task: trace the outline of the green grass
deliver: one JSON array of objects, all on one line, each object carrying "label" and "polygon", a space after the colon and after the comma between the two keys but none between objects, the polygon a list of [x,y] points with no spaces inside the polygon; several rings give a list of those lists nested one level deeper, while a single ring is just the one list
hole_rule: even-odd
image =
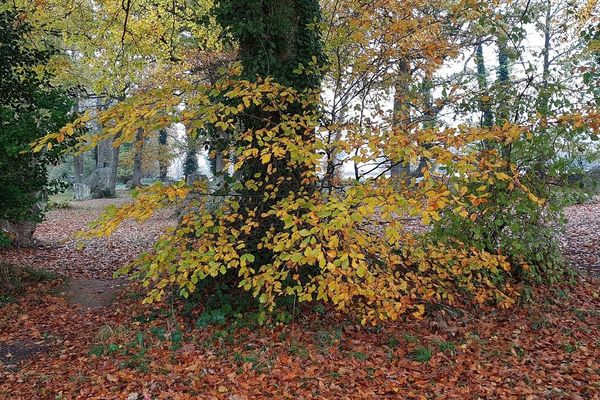
[{"label": "green grass", "polygon": [[420,342],[419,338],[409,333],[404,333],[403,335],[403,339],[408,343],[410,343],[415,344]]},{"label": "green grass", "polygon": [[308,359],[310,355],[309,354],[308,350],[302,345],[295,342],[293,342],[290,346],[288,350],[289,354],[302,357],[303,358]]},{"label": "green grass", "polygon": [[441,341],[438,343],[438,347],[441,352],[453,354],[456,350],[456,346],[453,342],[449,341]]},{"label": "green grass", "polygon": [[388,338],[387,342],[387,346],[392,349],[393,349],[399,346],[400,343],[398,339],[393,335],[392,335]]},{"label": "green grass", "polygon": [[315,333],[314,338],[315,343],[317,347],[320,352],[327,352],[331,347],[335,343],[341,340],[342,334],[340,330],[336,329],[337,330],[321,330]]},{"label": "green grass", "polygon": [[0,307],[10,304],[11,304],[16,302],[16,298],[14,296],[10,295],[0,294]]},{"label": "green grass", "polygon": [[563,349],[566,353],[570,354],[575,352],[576,350],[577,352],[577,345],[575,345],[571,343],[564,343],[563,345]]},{"label": "green grass", "polygon": [[349,353],[350,354],[352,358],[363,361],[368,359],[368,356],[365,354],[361,352],[357,351],[354,351]]},{"label": "green grass", "polygon": [[7,304],[15,301],[15,296],[21,293],[25,285],[29,283],[36,283],[53,280],[57,278],[56,274],[46,270],[25,266],[21,266],[4,263],[0,263],[0,305]]},{"label": "green grass", "polygon": [[409,352],[408,356],[411,360],[423,363],[429,362],[432,356],[432,352],[429,348],[422,346],[420,346]]}]

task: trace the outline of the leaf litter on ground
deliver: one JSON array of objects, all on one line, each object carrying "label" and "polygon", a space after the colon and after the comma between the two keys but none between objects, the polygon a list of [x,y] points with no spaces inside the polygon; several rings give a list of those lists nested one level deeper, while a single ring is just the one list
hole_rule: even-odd
[{"label": "leaf litter on ground", "polygon": [[[600,399],[600,284],[593,276],[581,275],[577,285],[535,289],[533,300],[509,310],[456,310],[441,308],[422,321],[402,321],[376,328],[365,327],[326,308],[318,312],[299,312],[290,325],[269,324],[260,328],[215,326],[197,329],[179,304],[141,305],[142,289],[133,283],[109,306],[84,310],[61,295],[62,282],[36,283],[27,287],[25,293],[0,309],[0,344],[30,343],[39,347],[19,360],[17,367],[0,359],[0,399],[269,399]],[[114,237],[98,239],[88,252],[78,250],[70,235],[87,224],[110,200],[77,203],[73,208],[52,211],[35,235],[46,244],[39,248],[14,250],[0,255],[0,260],[32,263],[71,278],[110,278],[116,269],[148,247],[159,232],[174,222],[168,213],[144,226],[125,224]],[[566,255],[573,264],[583,266],[595,263],[600,207],[594,203],[568,208],[569,221],[563,241]]]}]

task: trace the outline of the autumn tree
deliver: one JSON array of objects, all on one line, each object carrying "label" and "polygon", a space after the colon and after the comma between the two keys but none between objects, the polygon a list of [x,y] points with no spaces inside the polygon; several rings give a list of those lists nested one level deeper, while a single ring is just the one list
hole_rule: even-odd
[{"label": "autumn tree", "polygon": [[[75,147],[79,151],[118,134],[120,143],[139,141],[140,128],[152,133],[181,122],[190,138],[206,139],[213,159],[218,151],[226,159],[222,168],[223,184],[216,187],[202,180],[152,186],[140,192],[131,204],[110,210],[93,225],[92,234],[108,235],[127,218],[146,220],[156,209],[174,206],[180,209],[178,225],[158,240],[153,249],[121,272],[135,272],[149,288],[146,301],[157,301],[175,290],[184,297],[227,289],[236,304],[249,297],[261,313],[296,302],[323,301],[342,311],[354,312],[364,324],[397,319],[405,315],[423,316],[429,304],[512,306],[518,297],[521,284],[551,277],[556,280],[564,276],[561,261],[546,249],[555,249],[554,232],[546,222],[548,200],[529,177],[524,155],[538,132],[539,118],[528,81],[516,79],[513,67],[521,51],[522,27],[517,22],[529,13],[527,1],[520,10],[490,2],[437,2],[432,10],[425,1],[367,3],[349,2],[326,13],[341,40],[325,36],[325,52],[321,51],[320,33],[326,33],[317,2],[307,0],[222,2],[215,3],[214,14],[239,62],[226,63],[218,79],[199,79],[190,61],[182,68],[167,68],[154,82],[96,116],[104,128],[99,134],[82,136]],[[498,51],[496,71],[479,68],[478,72],[442,75],[442,66],[476,50],[482,40],[456,40],[446,32],[459,32],[455,27],[486,22],[491,25],[485,45],[493,44]],[[595,116],[561,109],[550,123],[555,128],[599,130]],[[86,115],[34,144],[38,152],[64,140],[95,116]],[[357,180],[338,186],[332,176],[342,162],[354,163]],[[419,176],[389,179],[391,165],[418,166]],[[321,77],[337,93],[331,103],[321,98]],[[383,104],[397,99],[395,121]],[[494,122],[481,124],[481,113],[491,111]],[[408,221],[419,221],[423,229],[412,229]],[[479,55],[474,69],[483,66]]]},{"label": "autumn tree", "polygon": [[11,242],[18,245],[30,245],[36,224],[43,216],[45,196],[58,184],[49,181],[46,167],[60,160],[60,153],[57,148],[49,149],[42,153],[32,154],[26,153],[32,141],[63,126],[69,119],[72,103],[65,93],[50,83],[51,75],[45,67],[54,49],[30,42],[28,36],[31,31],[31,26],[18,9],[11,8],[6,10],[0,9],[0,91],[3,95],[0,111],[0,168],[2,172],[0,180],[0,240],[4,243]]}]

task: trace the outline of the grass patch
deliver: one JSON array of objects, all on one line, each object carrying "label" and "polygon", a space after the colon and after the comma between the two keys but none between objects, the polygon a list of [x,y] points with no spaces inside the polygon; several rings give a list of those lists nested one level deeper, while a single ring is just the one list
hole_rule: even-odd
[{"label": "grass patch", "polygon": [[400,343],[400,341],[393,335],[392,335],[388,338],[387,343],[386,343],[389,348],[394,349],[398,347]]},{"label": "grass patch", "polygon": [[521,359],[525,356],[526,352],[523,348],[518,345],[514,344],[511,348],[511,354]]},{"label": "grass patch", "polygon": [[31,283],[37,283],[57,279],[57,275],[54,273],[46,270],[25,266],[21,266],[5,263],[0,263],[0,305],[9,303],[15,301],[15,296],[22,293],[25,285]]},{"label": "grass patch", "polygon": [[303,358],[308,359],[310,355],[306,347],[301,344],[294,342],[290,345],[290,346],[288,350],[289,354],[302,357]]},{"label": "grass patch", "polygon": [[355,359],[363,361],[368,359],[368,356],[362,352],[358,351],[352,351],[354,352],[349,352],[350,356]]},{"label": "grass patch", "polygon": [[432,352],[429,348],[422,346],[420,346],[409,352],[408,356],[411,360],[423,363],[429,362],[432,356]]},{"label": "grass patch", "polygon": [[57,199],[55,200],[51,200],[47,202],[46,209],[49,210],[53,210],[66,209],[71,208],[71,205],[69,200],[63,199]]},{"label": "grass patch", "polygon": [[456,350],[456,346],[453,342],[449,341],[441,341],[437,343],[438,347],[441,352],[446,353],[454,354]]},{"label": "grass patch", "polygon": [[339,343],[342,337],[342,334],[340,330],[336,329],[334,330],[321,330],[315,333],[314,337],[314,341],[318,350],[322,353],[326,353],[334,344]]},{"label": "grass patch", "polygon": [[419,338],[409,333],[404,333],[403,336],[403,338],[407,343],[416,344],[420,342]]},{"label": "grass patch", "polygon": [[578,346],[571,343],[564,343],[562,347],[563,347],[563,349],[566,353],[571,354],[578,350]]}]

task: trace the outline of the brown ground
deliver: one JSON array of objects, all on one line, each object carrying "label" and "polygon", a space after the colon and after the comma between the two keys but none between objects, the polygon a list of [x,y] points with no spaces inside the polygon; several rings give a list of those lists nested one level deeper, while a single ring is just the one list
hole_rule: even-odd
[{"label": "brown ground", "polygon": [[[68,278],[65,282],[32,285],[16,302],[0,308],[0,399],[320,399],[593,399],[600,399],[600,284],[593,278],[582,278],[578,285],[536,290],[533,302],[508,310],[466,311],[441,310],[425,321],[405,321],[375,329],[366,328],[330,311],[300,313],[291,325],[241,328],[231,331],[221,326],[194,330],[193,319],[184,316],[182,308],[168,305],[142,306],[140,288],[134,285],[112,302],[120,282],[111,278],[113,271],[149,246],[159,232],[173,222],[168,213],[145,225],[126,224],[111,238],[95,239],[81,252],[69,236],[98,215],[103,206],[116,200],[101,200],[74,204],[73,208],[50,212],[36,234],[42,245],[33,249],[19,249],[0,254],[0,259],[41,266]],[[570,220],[564,239],[565,253],[573,264],[594,270],[599,258],[600,205],[596,203],[569,208],[566,213]],[[431,351],[429,361],[418,360],[418,352]]]}]

